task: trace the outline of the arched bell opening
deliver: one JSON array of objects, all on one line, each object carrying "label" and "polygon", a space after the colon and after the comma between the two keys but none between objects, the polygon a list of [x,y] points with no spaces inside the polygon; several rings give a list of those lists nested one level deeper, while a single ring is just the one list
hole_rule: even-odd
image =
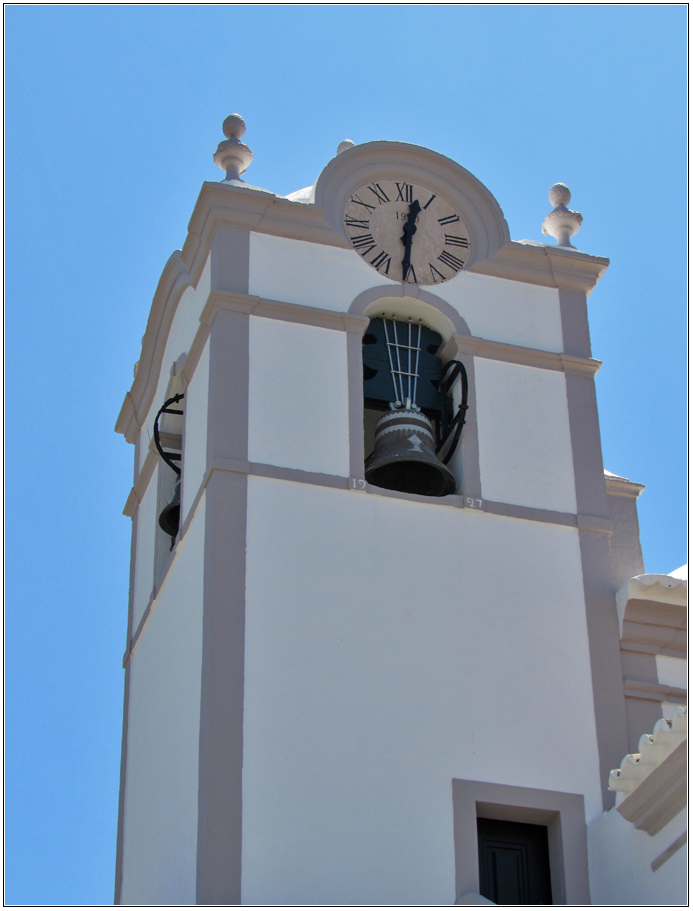
[{"label": "arched bell opening", "polygon": [[180,525],[181,486],[182,428],[183,409],[177,406],[185,397],[185,393],[180,393],[164,401],[155,418],[153,435],[156,448],[166,468],[160,473],[159,502],[164,504],[158,515],[158,524],[160,529],[171,538],[169,550],[173,549]]},{"label": "arched bell opening", "polygon": [[[398,307],[378,310],[371,305],[371,320],[363,338],[365,477],[369,483],[387,489],[438,497],[456,492],[459,481],[447,466],[459,444],[467,408],[467,378],[464,366],[458,361],[443,363],[437,355],[446,339],[426,322],[397,300]],[[439,314],[440,329],[445,329],[446,318]]]}]

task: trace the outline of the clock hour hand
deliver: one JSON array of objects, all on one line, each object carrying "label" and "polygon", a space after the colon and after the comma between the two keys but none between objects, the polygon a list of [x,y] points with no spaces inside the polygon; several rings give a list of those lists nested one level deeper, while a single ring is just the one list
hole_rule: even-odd
[{"label": "clock hour hand", "polygon": [[404,232],[401,239],[405,247],[404,257],[402,261],[402,280],[406,281],[410,267],[411,251],[413,236],[417,229],[415,222],[417,216],[421,210],[420,202],[417,200],[410,204],[408,216],[404,226]]}]

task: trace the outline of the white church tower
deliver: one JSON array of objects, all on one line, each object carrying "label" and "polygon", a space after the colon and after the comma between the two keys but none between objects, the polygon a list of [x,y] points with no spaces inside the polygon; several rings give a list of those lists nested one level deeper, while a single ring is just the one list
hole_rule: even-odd
[{"label": "white church tower", "polygon": [[570,245],[583,217],[569,209],[568,187],[554,185],[544,229],[559,242],[512,241],[501,208],[489,191],[462,166],[426,148],[397,142],[342,143],[313,186],[282,198],[240,178],[252,160],[242,117],[230,116],[215,158],[226,179],[203,184],[182,249],[171,255],[156,290],[135,375],[116,427],[135,448],[134,482],[125,510],[133,522],[116,894],[120,904],[430,904],[481,903],[590,904],[587,825],[613,806],[608,774],[681,693],[636,699],[625,685],[616,592],[643,571],[635,503],[642,486],[604,473],[586,302],[609,263]]}]

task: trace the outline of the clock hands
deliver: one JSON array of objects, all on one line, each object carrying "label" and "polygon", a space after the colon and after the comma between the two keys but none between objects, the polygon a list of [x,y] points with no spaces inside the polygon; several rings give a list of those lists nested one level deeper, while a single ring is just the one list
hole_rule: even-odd
[{"label": "clock hands", "polygon": [[413,236],[417,229],[415,222],[417,216],[421,210],[420,202],[417,200],[410,204],[408,216],[404,226],[404,233],[401,238],[405,248],[404,257],[402,261],[402,280],[406,281],[411,265],[411,249]]}]

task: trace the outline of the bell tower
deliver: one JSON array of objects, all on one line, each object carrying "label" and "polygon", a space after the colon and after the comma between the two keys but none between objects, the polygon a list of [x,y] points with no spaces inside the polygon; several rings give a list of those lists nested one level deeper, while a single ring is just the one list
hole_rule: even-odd
[{"label": "bell tower", "polygon": [[156,289],[138,363],[115,428],[134,446],[134,482],[124,510],[133,523],[116,889],[116,904],[474,904],[498,840],[526,839],[540,855],[537,903],[590,903],[585,824],[613,803],[607,776],[627,751],[627,726],[619,648],[613,540],[628,539],[626,575],[640,572],[635,512],[611,518],[602,458],[586,302],[609,263],[570,244],[582,221],[564,184],[555,184],[543,230],[559,242],[512,241],[501,208],[488,189],[461,165],[423,147],[396,142],[342,143],[313,186],[284,197],[246,183],[242,176],[252,161],[241,116],[230,116],[214,159],[226,177],[203,184],[182,249],[171,254]]}]

